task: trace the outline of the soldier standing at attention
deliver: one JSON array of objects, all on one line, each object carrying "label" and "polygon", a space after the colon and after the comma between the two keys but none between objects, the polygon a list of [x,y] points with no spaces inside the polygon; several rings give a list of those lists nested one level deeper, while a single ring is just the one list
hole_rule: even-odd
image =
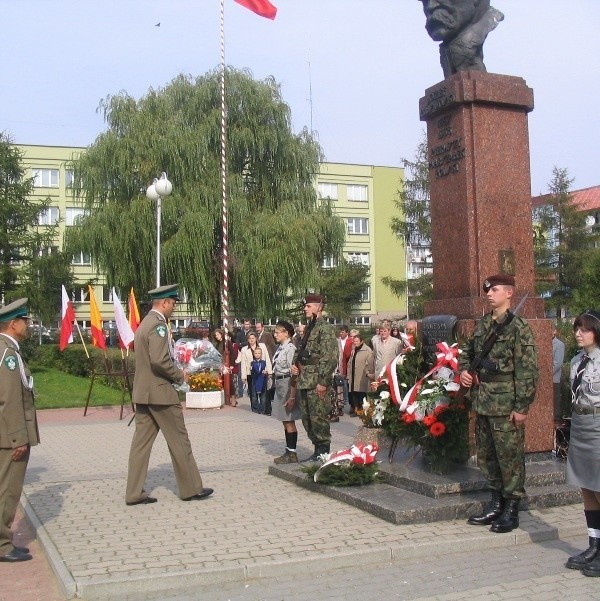
[{"label": "soldier standing at attention", "polygon": [[27,304],[28,298],[22,298],[0,309],[0,562],[19,562],[32,559],[28,548],[13,546],[11,528],[22,491],[25,474],[30,454],[30,447],[39,443],[39,434],[34,403],[33,384],[31,375],[20,354],[19,342],[27,338],[29,322]]},{"label": "soldier standing at attention", "polygon": [[161,430],[169,450],[181,499],[185,501],[198,500],[208,497],[214,491],[210,488],[203,488],[202,480],[191,447],[178,394],[171,384],[181,384],[187,380],[187,374],[174,365],[168,321],[179,297],[176,284],[157,288],[148,292],[153,306],[134,334],[136,365],[133,388],[133,401],[136,407],[135,420],[136,427],[130,450],[126,494],[126,505],[155,503],[157,499],[149,496],[144,489],[152,445]]},{"label": "soldier standing at attention", "polygon": [[[319,455],[330,452],[330,444],[331,438],[329,416],[331,408],[328,393],[332,386],[332,377],[338,363],[338,345],[335,328],[324,320],[322,316],[325,300],[323,296],[316,294],[308,294],[304,299],[304,311],[309,323],[306,327],[311,328],[306,347],[297,360],[301,367],[296,364],[291,368],[292,375],[299,375],[297,386],[299,393],[300,407],[303,425],[314,447],[314,452],[306,461],[316,461]],[[314,316],[316,321],[311,323]]]},{"label": "soldier standing at attention", "polygon": [[461,385],[472,388],[471,395],[472,407],[476,414],[476,440],[478,464],[488,482],[492,497],[490,502],[480,515],[472,515],[467,522],[473,525],[491,525],[490,531],[499,533],[510,532],[519,525],[518,513],[520,500],[525,496],[524,428],[529,406],[534,400],[538,372],[534,339],[528,323],[517,315],[506,325],[476,374],[472,376],[467,369],[470,363],[479,353],[485,341],[492,333],[493,328],[501,327],[508,315],[515,284],[514,277],[509,275],[495,275],[484,281],[483,288],[492,311],[484,316],[477,324],[474,334],[459,358]]}]

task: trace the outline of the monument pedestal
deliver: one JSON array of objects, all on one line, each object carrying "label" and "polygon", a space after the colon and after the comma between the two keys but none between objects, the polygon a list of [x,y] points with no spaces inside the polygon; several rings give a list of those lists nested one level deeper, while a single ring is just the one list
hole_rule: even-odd
[{"label": "monument pedestal", "polygon": [[527,114],[533,109],[533,93],[522,78],[476,71],[465,71],[453,75],[427,90],[419,105],[421,119],[427,123],[432,231],[432,252],[434,260],[433,287],[434,300],[425,304],[425,315],[452,314],[458,317],[459,337],[472,333],[475,322],[488,310],[482,288],[485,278],[494,274],[509,274],[515,277],[516,285],[514,307],[524,295],[529,295],[520,314],[530,322],[536,340],[540,377],[536,400],[530,411],[526,432],[526,448],[528,452],[550,451],[553,443],[552,386],[552,360],[551,355],[552,321],[544,318],[543,300],[534,296],[534,268]]}]

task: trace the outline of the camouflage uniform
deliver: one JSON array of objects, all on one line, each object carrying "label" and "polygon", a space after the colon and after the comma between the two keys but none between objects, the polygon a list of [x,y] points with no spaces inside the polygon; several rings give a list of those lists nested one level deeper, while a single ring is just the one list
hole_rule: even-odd
[{"label": "camouflage uniform", "polygon": [[[492,490],[500,491],[504,499],[521,499],[525,494],[524,427],[516,427],[508,420],[511,412],[526,414],[534,398],[538,374],[536,354],[533,335],[526,321],[517,316],[502,332],[478,373],[479,384],[474,384],[471,392],[472,408],[477,413],[476,436],[478,463]],[[490,312],[478,322],[473,337],[468,342],[459,358],[460,370],[467,369],[471,360],[478,354],[484,342],[492,332],[493,320]]]},{"label": "camouflage uniform", "polygon": [[335,328],[321,317],[317,319],[308,339],[305,354],[306,358],[303,362],[298,380],[298,385],[302,422],[309,438],[319,452],[328,452],[331,438],[329,416],[331,408],[329,390],[321,400],[316,393],[317,384],[330,388],[332,384],[332,377],[338,363],[339,353]]}]

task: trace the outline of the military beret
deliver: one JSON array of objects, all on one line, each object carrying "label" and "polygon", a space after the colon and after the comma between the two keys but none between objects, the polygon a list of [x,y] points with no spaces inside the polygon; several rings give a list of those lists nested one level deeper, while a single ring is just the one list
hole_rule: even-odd
[{"label": "military beret", "polygon": [[179,301],[178,284],[172,284],[159,287],[149,291],[148,293],[152,301],[153,300],[157,300],[165,298],[171,298]]},{"label": "military beret", "polygon": [[28,301],[28,298],[21,298],[1,308],[0,309],[0,322],[7,322],[14,319],[21,317],[28,318],[28,309],[27,305]]},{"label": "military beret", "polygon": [[286,330],[290,338],[294,337],[295,331],[294,326],[289,322],[284,320],[280,320],[276,323],[276,327],[282,328]]},{"label": "military beret", "polygon": [[316,294],[312,293],[314,294],[308,294],[304,297],[303,301],[304,305],[312,303],[324,304],[325,302],[325,297],[322,295]]},{"label": "military beret", "polygon": [[499,274],[488,277],[484,282],[482,287],[484,292],[488,292],[493,286],[500,285],[515,286],[515,280],[514,276],[503,274]]}]

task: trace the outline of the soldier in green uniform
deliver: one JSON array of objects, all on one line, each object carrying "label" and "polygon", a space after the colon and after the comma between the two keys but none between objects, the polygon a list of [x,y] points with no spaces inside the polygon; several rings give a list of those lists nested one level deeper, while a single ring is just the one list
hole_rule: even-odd
[{"label": "soldier in green uniform", "polygon": [[338,362],[338,345],[335,328],[324,320],[322,314],[325,300],[323,296],[316,294],[309,294],[304,299],[304,313],[311,323],[306,327],[311,329],[305,349],[297,359],[291,370],[292,375],[298,375],[297,385],[303,426],[314,447],[314,452],[307,461],[316,461],[319,455],[330,452],[330,444],[331,438],[329,417],[330,409],[329,394],[332,384],[332,378]]},{"label": "soldier in green uniform", "polygon": [[148,495],[144,489],[152,446],[159,432],[162,431],[169,450],[181,499],[185,501],[204,499],[214,493],[212,488],[203,488],[202,480],[192,450],[184,420],[181,403],[173,384],[182,384],[187,378],[187,374],[175,366],[173,359],[172,342],[168,321],[178,300],[177,284],[158,287],[148,293],[152,301],[152,308],[142,321],[135,334],[135,346],[136,364],[133,388],[133,401],[136,407],[135,420],[136,427],[130,450],[125,500],[128,506],[155,503],[157,499]]},{"label": "soldier in green uniform", "polygon": [[27,305],[28,299],[22,298],[0,309],[0,562],[20,562],[32,559],[27,548],[15,546],[12,541],[11,527],[14,520],[22,489],[30,453],[30,447],[39,444],[39,434],[34,403],[33,382],[28,368],[21,357],[19,343],[27,337],[29,321]]},{"label": "soldier in green uniform", "polygon": [[471,361],[478,355],[485,341],[490,335],[495,324],[501,325],[508,315],[515,284],[514,277],[507,275],[495,275],[485,280],[483,288],[492,311],[484,316],[478,323],[473,336],[468,342],[459,358],[461,385],[472,388],[471,395],[472,407],[476,414],[476,437],[478,464],[487,480],[492,494],[491,501],[480,515],[472,515],[467,522],[474,525],[491,525],[492,532],[510,532],[519,525],[518,511],[520,500],[525,494],[524,430],[528,409],[534,398],[538,374],[536,354],[533,335],[527,322],[516,315],[502,331],[477,373],[472,375],[467,369]]}]

